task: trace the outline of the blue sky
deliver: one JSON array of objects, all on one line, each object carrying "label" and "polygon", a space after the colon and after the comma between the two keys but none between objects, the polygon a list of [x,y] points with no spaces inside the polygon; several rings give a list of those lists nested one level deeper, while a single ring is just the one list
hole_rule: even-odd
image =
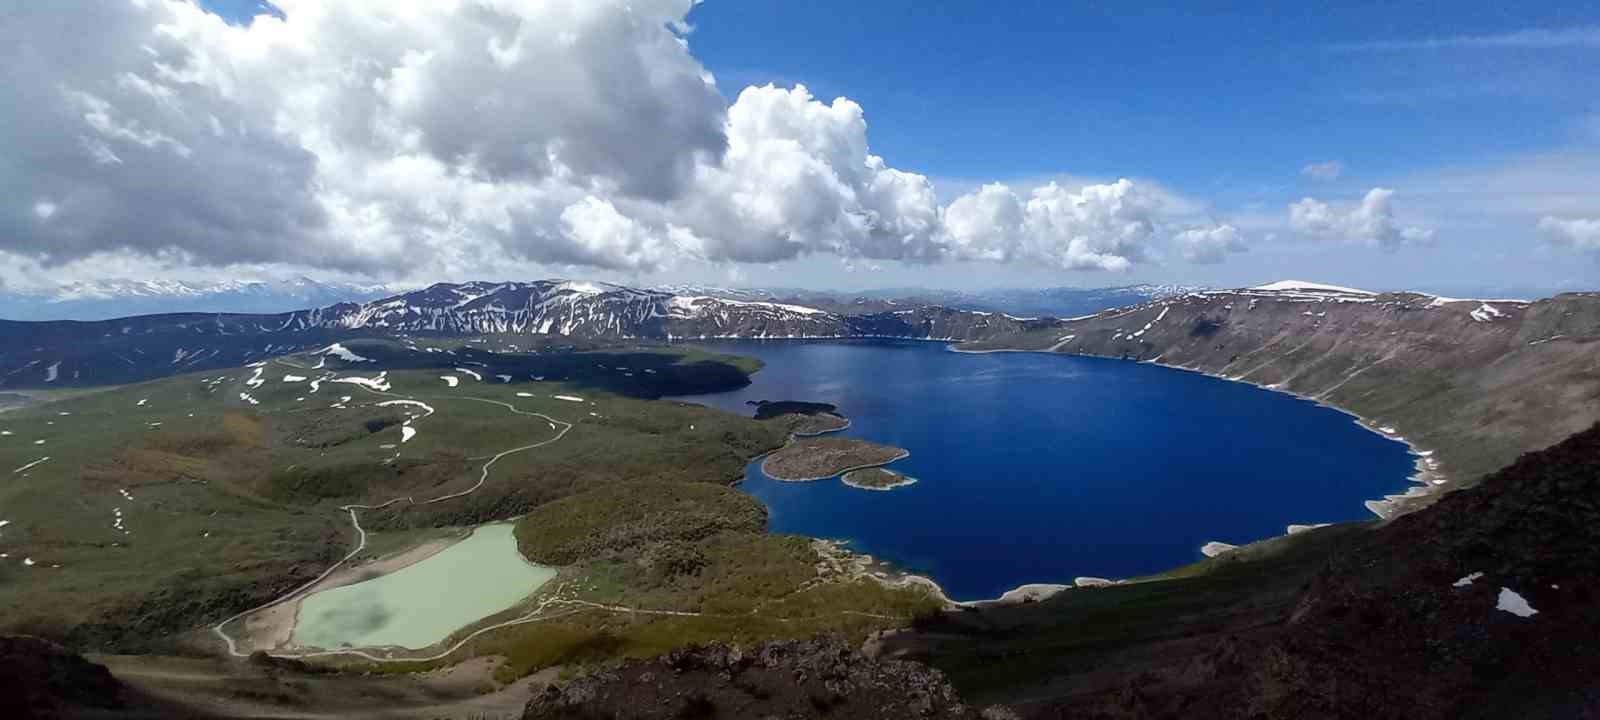
[{"label": "blue sky", "polygon": [[1595,48],[1356,50],[1363,43],[1495,35],[1522,28],[1600,26],[1600,5],[1544,3],[1511,11],[1504,3],[1457,3],[1441,13],[1439,4],[1341,3],[1330,9],[1303,2],[1215,14],[1125,3],[985,2],[791,2],[752,0],[702,4],[692,13],[694,51],[730,93],[747,84],[806,82],[820,97],[848,96],[867,108],[874,148],[881,155],[934,176],[984,178],[1056,174],[1155,176],[1184,188],[1215,189],[1242,198],[1293,182],[1303,164],[1341,157],[1348,168],[1375,176],[1545,147],[1568,139],[1597,102],[1584,87],[1598,68]]},{"label": "blue sky", "polygon": [[[1153,3],[959,2],[938,3],[753,0],[702,4],[692,13],[694,50],[729,94],[748,84],[805,82],[821,97],[848,96],[865,106],[875,153],[934,177],[951,193],[991,179],[1073,176],[1150,178],[1228,210],[1272,209],[1305,195],[1355,195],[1374,185],[1396,185],[1401,197],[1434,189],[1405,182],[1458,169],[1489,171],[1547,153],[1592,155],[1600,138],[1600,5],[1591,2],[1499,3],[1283,3],[1200,11]],[[1155,281],[1246,281],[1283,274],[1326,275],[1377,285],[1426,285],[1462,291],[1593,286],[1600,268],[1593,260],[1546,252],[1527,229],[1504,238],[1497,228],[1439,238],[1440,247],[1401,258],[1364,252],[1329,256],[1299,248],[1218,268],[1145,268],[1134,274]],[[1306,165],[1331,161],[1344,166],[1337,180],[1319,180],[1300,173]],[[1373,262],[1398,266],[1394,273],[1375,272]]]},{"label": "blue sky", "polygon": [[[553,195],[564,206],[468,208],[486,193],[466,193],[452,210],[435,208],[440,190],[411,181],[412,199],[358,198],[382,222],[309,228],[306,239],[332,247],[311,264],[302,253],[234,252],[198,241],[116,254],[123,267],[182,275],[221,265],[245,274],[327,269],[332,274],[394,280],[406,266],[371,249],[392,247],[415,266],[411,280],[491,273],[583,275],[626,282],[696,282],[827,287],[1109,285],[1144,281],[1227,285],[1294,277],[1380,288],[1533,293],[1595,286],[1600,279],[1600,106],[1591,78],[1600,76],[1600,6],[1592,2],[1264,4],[1202,9],[1126,3],[709,0],[680,15],[684,0],[504,3],[373,6],[286,0],[264,27],[251,27],[260,0],[200,0],[235,29],[205,30],[185,41],[216,56],[238,53],[236,75],[211,79],[216,88],[256,87],[258,97],[223,94],[247,118],[272,122],[292,152],[314,155],[317,170],[380,162],[400,149],[322,146],[342,119],[394,108],[382,97],[285,120],[280,107],[327,95],[316,84],[364,61],[376,73],[353,91],[382,93],[398,59],[480,48],[482,27],[545,46],[585,37],[619,44],[478,71],[470,79],[439,79],[421,101],[447,109],[505,93],[537,97],[557,75],[567,96],[617,104],[568,121],[564,101],[524,107],[528,136],[496,147],[582,147],[584,127],[607,125],[599,162],[616,164]],[[716,157],[725,141],[770,151],[790,142],[805,146],[792,165],[705,166],[720,183],[667,188],[659,168]],[[721,109],[639,82],[660,68],[695,72],[714,74]],[[474,136],[519,130],[452,115],[459,127],[419,126],[413,131],[442,147],[473,147]],[[154,117],[97,132],[111,141],[180,135],[157,131]],[[999,215],[970,214],[987,183],[1004,183]],[[830,177],[818,198],[794,198],[813,186],[787,185],[819,165]],[[920,175],[909,195],[871,197],[900,171]],[[706,139],[724,113],[747,120],[746,132]],[[272,55],[275,41],[314,37],[315,52]],[[606,15],[653,18],[656,27],[613,32]],[[840,96],[860,106],[867,130],[859,139],[838,104]],[[29,206],[41,222],[62,223],[54,199],[40,198]],[[492,179],[500,192],[534,192],[514,173]],[[880,157],[886,170],[855,178],[861,152]],[[371,188],[354,187],[315,203],[338,208]],[[470,223],[461,216],[532,218],[544,211],[544,222]],[[655,45],[668,25],[687,42],[687,51]],[[338,240],[376,225],[395,228],[393,236]],[[423,161],[466,173],[456,156],[435,153]],[[317,175],[306,185],[314,196],[342,179]],[[742,89],[771,83],[779,91],[740,100]],[[632,70],[615,59],[664,52]],[[362,34],[394,21],[417,32]],[[115,84],[129,69],[107,66],[93,69]],[[414,233],[398,218],[420,218],[438,222]],[[874,228],[859,237],[838,229],[862,221]],[[1081,210],[1064,226],[1049,211]],[[913,195],[924,186],[935,200],[929,208]],[[100,254],[80,261],[115,270]],[[356,179],[382,173],[376,166],[352,172]],[[1006,225],[1007,211],[1029,219]]]}]

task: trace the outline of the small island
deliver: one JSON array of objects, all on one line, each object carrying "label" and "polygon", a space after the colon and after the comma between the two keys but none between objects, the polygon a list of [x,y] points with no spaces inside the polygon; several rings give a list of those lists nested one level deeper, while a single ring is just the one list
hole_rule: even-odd
[{"label": "small island", "polygon": [[880,466],[908,456],[909,452],[903,449],[851,438],[833,437],[801,438],[774,452],[763,462],[762,469],[768,476],[781,481],[799,482],[827,479],[847,472]]},{"label": "small island", "polygon": [[747,403],[756,407],[755,419],[764,421],[773,420],[781,420],[787,423],[791,433],[801,436],[819,435],[842,430],[849,426],[849,421],[837,413],[837,407],[831,404],[788,400],[782,401],[747,401]]},{"label": "small island", "polygon": [[908,486],[917,483],[916,479],[882,467],[873,467],[849,471],[843,475],[842,479],[845,484],[857,488],[876,491],[888,491],[900,487]]}]

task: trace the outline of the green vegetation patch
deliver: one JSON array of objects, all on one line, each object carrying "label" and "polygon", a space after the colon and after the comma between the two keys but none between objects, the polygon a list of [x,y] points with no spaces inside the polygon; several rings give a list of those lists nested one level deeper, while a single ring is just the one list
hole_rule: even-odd
[{"label": "green vegetation patch", "polygon": [[887,464],[908,455],[903,449],[851,438],[835,437],[799,438],[771,454],[763,463],[763,471],[772,478],[785,481],[805,481],[829,478],[850,470]]},{"label": "green vegetation patch", "polygon": [[515,530],[520,551],[533,562],[552,565],[569,565],[580,561],[610,557],[652,548],[666,562],[673,562],[672,553],[682,554],[681,562],[692,562],[690,550],[669,548],[679,544],[697,542],[725,532],[759,533],[766,528],[766,510],[757,500],[736,490],[714,484],[669,482],[647,483],[628,482],[611,484],[545,504],[519,521]]},{"label": "green vegetation patch", "polygon": [[850,486],[865,489],[882,491],[915,484],[916,480],[910,477],[882,467],[872,467],[848,472],[842,478],[844,483]]}]

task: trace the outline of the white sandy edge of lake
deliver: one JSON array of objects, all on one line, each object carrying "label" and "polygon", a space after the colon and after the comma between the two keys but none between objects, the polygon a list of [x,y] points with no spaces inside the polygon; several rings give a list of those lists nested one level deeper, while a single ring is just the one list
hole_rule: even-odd
[{"label": "white sandy edge of lake", "polygon": [[290,646],[293,631],[298,621],[300,608],[305,599],[320,592],[358,583],[393,573],[428,559],[470,536],[469,532],[458,537],[437,538],[360,564],[342,567],[317,584],[307,588],[293,601],[282,603],[244,618],[245,640],[251,650],[276,650]]},{"label": "white sandy edge of lake", "polygon": [[[1149,360],[1132,360],[1131,362],[1198,374],[1217,379],[1244,384],[1297,398],[1344,414],[1354,419],[1355,424],[1386,439],[1404,444],[1415,459],[1414,463],[1415,473],[1407,479],[1414,483],[1402,493],[1387,495],[1382,499],[1364,501],[1363,506],[1384,522],[1402,514],[1398,500],[1422,498],[1440,493],[1449,485],[1449,477],[1428,464],[1427,460],[1434,455],[1434,451],[1425,449],[1403,436],[1381,430],[1390,424],[1368,418],[1318,398],[1288,390],[1277,384],[1264,384],[1195,368]],[[946,350],[966,354],[1018,353],[1036,353],[1119,360],[1114,357],[1048,349],[1012,349],[970,350],[962,349],[955,344],[948,344]]]},{"label": "white sandy edge of lake", "polygon": [[883,466],[874,467],[896,476],[900,479],[890,485],[880,486],[870,486],[852,482],[849,476],[859,470],[848,471],[840,475],[841,481],[848,486],[864,490],[882,492],[890,491],[897,488],[913,485],[919,481],[915,478],[889,469]]},{"label": "white sandy edge of lake", "polygon": [[890,589],[903,589],[909,587],[921,587],[948,608],[978,608],[1014,605],[1047,599],[1067,590],[1129,584],[1130,581],[1087,577],[1074,578],[1074,584],[1028,583],[1007,591],[997,598],[968,601],[958,601],[951,598],[936,581],[926,576],[896,571],[891,575],[883,571],[891,565],[870,555],[850,549],[845,541],[816,539],[813,544],[819,553],[841,565],[850,567],[850,576],[860,579],[868,579]]},{"label": "white sandy edge of lake", "polygon": [[[780,482],[792,482],[799,483],[820,481],[840,477],[854,471],[882,467],[904,459],[911,456],[910,450],[895,448],[901,451],[896,457],[884,461],[865,464],[846,468],[834,474],[815,477],[790,479],[777,477],[767,471],[767,463],[775,452],[769,453],[761,462],[761,472],[772,480]],[[861,442],[871,443],[871,441],[862,440]]]}]

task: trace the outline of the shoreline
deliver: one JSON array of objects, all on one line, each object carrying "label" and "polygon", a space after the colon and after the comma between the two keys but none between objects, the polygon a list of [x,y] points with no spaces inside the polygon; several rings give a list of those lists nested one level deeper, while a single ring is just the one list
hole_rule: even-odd
[{"label": "shoreline", "polygon": [[868,579],[888,589],[902,589],[915,586],[925,589],[947,609],[976,609],[1011,606],[1044,600],[1069,590],[1121,585],[1147,581],[1109,580],[1100,578],[1084,577],[1075,578],[1072,584],[1048,583],[1024,583],[1002,593],[998,597],[964,601],[952,599],[939,583],[930,577],[901,569],[889,562],[872,555],[851,549],[847,540],[813,538],[813,546],[826,562],[845,568],[848,575],[858,579]]},{"label": "shoreline", "polygon": [[782,482],[806,483],[838,478],[852,471],[881,467],[897,462],[911,456],[911,451],[901,448],[895,448],[901,452],[895,457],[886,461],[870,463],[846,468],[834,474],[815,477],[790,479],[777,477],[768,472],[766,467],[771,455],[778,451],[773,451],[764,455],[759,468],[763,475],[775,481]]},{"label": "shoreline", "polygon": [[887,472],[894,475],[901,480],[890,485],[880,486],[872,486],[860,484],[852,481],[849,476],[858,470],[852,470],[841,474],[840,478],[843,483],[850,487],[869,491],[886,492],[899,488],[914,485],[920,482],[916,478],[897,472],[885,469],[885,465],[875,466]]},{"label": "shoreline", "polygon": [[798,431],[790,433],[792,437],[817,437],[833,433],[842,432],[849,429],[852,424],[852,420],[843,416],[836,414],[830,414],[845,422],[839,427],[807,432]]},{"label": "shoreline", "polygon": [[[915,340],[944,343],[946,351],[966,354],[1033,353],[1128,361],[1197,374],[1285,395],[1339,412],[1351,418],[1354,424],[1385,439],[1404,445],[1414,459],[1413,472],[1407,479],[1410,485],[1402,492],[1363,502],[1363,506],[1381,522],[1386,522],[1410,510],[1398,506],[1397,500],[1433,496],[1450,487],[1450,478],[1440,471],[1432,449],[1425,449],[1381,422],[1315,397],[1288,390],[1279,385],[1269,385],[1195,368],[1150,360],[1136,360],[1045,348],[1038,349],[1000,348],[988,350],[971,350],[958,347],[966,341],[942,340],[931,338],[891,338],[897,340]],[[1131,581],[1088,577],[1075,578],[1068,584],[1035,582],[1023,583],[995,598],[961,601],[951,598],[937,581],[929,577],[897,569],[871,555],[852,550],[842,541],[813,537],[836,554],[842,553],[863,566],[860,576],[870,578],[886,587],[895,588],[917,585],[925,588],[948,608],[980,608],[1042,600],[1070,589],[1122,585]],[[843,476],[854,470],[885,466],[910,455],[909,451],[894,460],[846,470],[834,475],[798,480],[786,480],[772,476],[765,468],[766,458],[776,450],[761,455],[759,468],[763,475],[777,482],[814,482]],[[1298,531],[1325,526],[1329,523],[1289,523],[1283,533],[1242,542],[1214,554],[1221,555],[1239,547],[1294,534]],[[758,340],[803,341],[811,338],[764,338]],[[863,568],[875,564],[883,569],[869,573]],[[1201,554],[1210,558],[1203,548],[1219,543],[1211,541],[1201,548]],[[870,340],[875,338],[816,338]],[[742,478],[733,485],[742,484],[748,478]]]},{"label": "shoreline", "polygon": [[270,644],[260,648],[271,652],[297,648],[293,640],[294,631],[299,626],[301,610],[305,600],[318,593],[365,582],[405,569],[435,556],[467,538],[477,529],[475,525],[467,534],[458,537],[436,538],[380,556],[360,565],[343,567],[334,573],[305,588],[303,593],[291,601],[279,604],[245,620],[246,639],[257,647],[256,632],[265,633]]}]

